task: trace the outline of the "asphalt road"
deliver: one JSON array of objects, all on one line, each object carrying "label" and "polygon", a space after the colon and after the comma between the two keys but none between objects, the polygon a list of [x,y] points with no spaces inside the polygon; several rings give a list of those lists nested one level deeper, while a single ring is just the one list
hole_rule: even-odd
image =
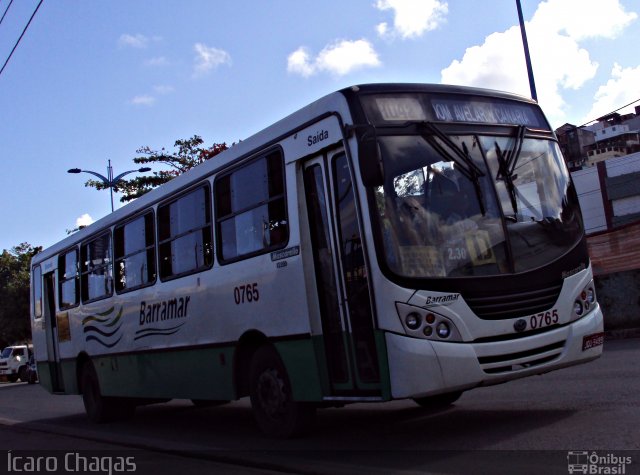
[{"label": "asphalt road", "polygon": [[[94,426],[85,420],[81,399],[77,396],[52,396],[38,386],[23,384],[0,384],[0,447],[7,449],[55,450],[58,455],[70,450],[99,450],[117,454],[130,449],[140,458],[139,469],[155,464],[171,473],[264,473],[277,472],[300,473],[537,473],[568,473],[568,452],[601,456],[600,466],[610,470],[622,456],[625,475],[640,472],[640,339],[606,341],[603,357],[591,363],[501,385],[469,391],[452,407],[441,411],[425,410],[408,401],[373,404],[358,404],[339,409],[319,410],[316,430],[304,438],[284,441],[265,438],[255,428],[247,399],[215,408],[195,408],[186,400],[139,408],[133,420]],[[0,459],[0,474],[9,467]]]}]

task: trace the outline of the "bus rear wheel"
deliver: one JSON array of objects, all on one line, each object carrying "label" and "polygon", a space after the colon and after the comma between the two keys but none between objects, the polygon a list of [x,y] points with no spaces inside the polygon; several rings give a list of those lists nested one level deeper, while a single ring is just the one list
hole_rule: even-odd
[{"label": "bus rear wheel", "polygon": [[460,398],[463,392],[461,391],[453,392],[431,396],[422,397],[413,399],[415,403],[425,408],[435,409],[439,409],[444,408],[452,404]]},{"label": "bus rear wheel", "polygon": [[127,418],[132,416],[135,410],[135,405],[121,398],[109,397],[103,396],[100,389],[98,378],[93,365],[91,362],[86,362],[82,368],[80,380],[80,385],[82,393],[82,398],[86,413],[90,421],[96,423],[102,423]]},{"label": "bus rear wheel", "polygon": [[256,351],[251,361],[250,374],[250,399],[255,420],[262,431],[269,436],[280,438],[288,438],[300,435],[309,429],[315,418],[315,407],[308,403],[296,402],[292,400],[292,389],[286,369],[277,351],[272,346],[263,346]]}]

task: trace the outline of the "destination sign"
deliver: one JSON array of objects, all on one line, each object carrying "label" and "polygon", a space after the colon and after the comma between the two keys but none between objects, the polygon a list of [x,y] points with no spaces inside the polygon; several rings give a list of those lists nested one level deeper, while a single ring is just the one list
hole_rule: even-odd
[{"label": "destination sign", "polygon": [[520,125],[538,128],[544,128],[548,127],[538,109],[533,106],[514,102],[501,101],[499,102],[469,99],[446,99],[432,98],[431,103],[435,120],[447,122],[463,122],[489,124],[512,125]]},{"label": "destination sign", "polygon": [[380,114],[384,121],[404,121],[427,120],[424,108],[420,100],[416,97],[412,96],[390,97],[381,96],[375,98],[375,103]]},{"label": "destination sign", "polygon": [[540,110],[536,105],[507,99],[475,96],[456,95],[402,94],[385,94],[365,96],[362,99],[366,113],[374,123],[425,121],[457,123],[502,125],[521,125],[529,127],[548,130],[549,126]]}]

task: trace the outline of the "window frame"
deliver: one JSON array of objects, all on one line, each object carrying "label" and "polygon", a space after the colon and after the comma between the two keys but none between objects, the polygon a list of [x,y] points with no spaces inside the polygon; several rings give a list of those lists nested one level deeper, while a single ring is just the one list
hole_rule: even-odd
[{"label": "window frame", "polygon": [[[78,307],[80,304],[80,265],[80,258],[78,246],[77,245],[60,252],[57,257],[58,263],[57,275],[58,281],[58,306],[59,310],[65,310]],[[74,277],[66,278],[62,277],[62,269],[60,265],[62,259],[72,252],[75,252],[76,262],[76,273]],[[73,279],[75,279],[75,302],[67,306],[64,302],[62,292],[63,284]]]},{"label": "window frame", "polygon": [[[80,281],[80,297],[82,304],[86,304],[112,297],[114,293],[115,284],[114,279],[114,265],[113,250],[114,242],[110,227],[109,228],[80,243],[80,249],[79,273]],[[91,270],[84,271],[83,266],[83,262],[85,258],[85,248],[105,236],[107,236],[109,240],[111,249],[108,256],[109,261],[105,265],[104,263]],[[108,269],[111,265],[111,274],[107,273],[107,278],[111,278],[111,289],[109,293],[98,296],[98,297],[85,299],[84,297],[85,289],[88,294],[89,287],[86,279],[89,275],[93,274],[96,269]]]},{"label": "window frame", "polygon": [[[155,222],[156,272],[156,278],[163,282],[169,281],[190,275],[203,272],[212,268],[215,261],[214,243],[215,239],[213,227],[214,220],[213,216],[212,195],[211,183],[207,177],[204,180],[197,183],[185,190],[158,204],[156,210]],[[212,253],[210,261],[203,266],[180,273],[163,276],[162,269],[162,246],[175,240],[202,230],[209,227],[211,242],[211,251]],[[208,213],[208,220],[205,225],[198,228],[193,228],[171,237],[161,240],[160,234],[161,230],[160,222],[161,214],[161,209],[169,206],[177,202],[186,196],[199,190],[203,188],[205,199],[205,213]]]},{"label": "window frame", "polygon": [[[143,211],[122,222],[116,224],[113,229],[113,244],[114,266],[113,270],[114,286],[115,293],[119,295],[155,285],[158,280],[159,270],[157,225],[155,209],[151,208]],[[127,258],[143,252],[147,253],[151,248],[153,256],[151,260],[154,266],[154,279],[144,284],[124,288],[119,290],[117,285],[118,281],[118,263]],[[149,214],[152,226],[151,233],[153,242],[151,245],[132,253],[126,254],[126,253],[121,256],[116,256],[116,234],[119,230],[123,230],[129,224],[141,218],[145,219],[145,240],[146,238],[146,218]]]},{"label": "window frame", "polygon": [[[43,308],[43,293],[42,270],[41,266],[39,264],[32,267],[31,276],[31,296],[33,303],[32,319],[37,320],[42,319],[44,315]],[[39,293],[39,297],[37,299],[36,291],[40,292]]]},{"label": "window frame", "polygon": [[[255,156],[239,164],[227,169],[216,175],[214,181],[213,194],[215,230],[216,243],[215,244],[218,263],[222,266],[272,252],[284,248],[288,245],[290,239],[291,229],[289,216],[288,205],[285,156],[282,147],[277,146],[262,151]],[[284,218],[286,222],[286,238],[280,243],[229,258],[224,258],[221,227],[222,223],[239,215],[276,201],[281,199],[283,200]],[[281,165],[282,181],[282,193],[238,210],[222,216],[219,213],[219,206],[220,200],[218,194],[220,187],[219,182],[223,179],[261,160],[265,160],[273,154],[278,154]]]}]

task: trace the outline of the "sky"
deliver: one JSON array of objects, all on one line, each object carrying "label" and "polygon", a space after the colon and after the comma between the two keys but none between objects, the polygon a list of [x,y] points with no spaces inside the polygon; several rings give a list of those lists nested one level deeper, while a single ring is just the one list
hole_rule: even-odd
[{"label": "sky", "polygon": [[[515,0],[321,0],[195,0],[167,1],[93,0],[44,0],[0,77],[0,252],[24,242],[45,248],[66,237],[68,230],[105,216],[111,209],[109,192],[84,187],[89,174],[67,174],[70,167],[105,173],[109,159],[116,174],[139,167],[131,161],[140,147],[173,150],[174,141],[200,135],[207,144],[239,142],[311,102],[334,91],[355,84],[387,82],[443,83],[492,88],[530,96]],[[555,129],[567,122],[579,125],[640,99],[640,0],[521,0],[539,102]],[[14,0],[0,0],[0,15],[7,13],[0,24],[0,65],[5,62],[40,0]]]}]

